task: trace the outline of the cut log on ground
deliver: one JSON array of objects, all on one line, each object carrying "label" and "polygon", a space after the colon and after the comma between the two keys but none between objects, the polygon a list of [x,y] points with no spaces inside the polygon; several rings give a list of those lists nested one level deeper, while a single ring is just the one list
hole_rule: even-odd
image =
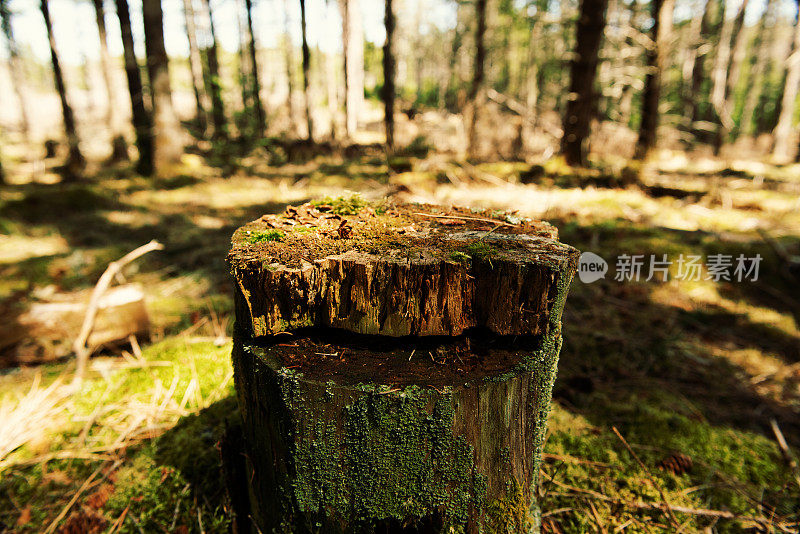
[{"label": "cut log on ground", "polygon": [[235,232],[230,260],[237,287],[237,328],[233,352],[235,382],[242,416],[240,431],[224,445],[227,479],[234,510],[247,510],[247,518],[236,517],[242,531],[309,533],[389,532],[537,532],[540,521],[535,492],[561,337],[561,314],[579,252],[556,241],[553,226],[504,214],[413,205],[344,205],[339,201],[288,209],[282,216],[265,216]]}]

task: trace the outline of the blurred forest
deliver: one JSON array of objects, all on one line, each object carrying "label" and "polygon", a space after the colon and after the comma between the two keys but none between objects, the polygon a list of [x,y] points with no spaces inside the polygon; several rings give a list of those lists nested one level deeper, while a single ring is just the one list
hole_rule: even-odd
[{"label": "blurred forest", "polygon": [[[233,301],[225,259],[233,231],[246,222],[317,197],[358,210],[382,198],[505,210],[553,222],[565,242],[613,261],[619,254],[762,256],[759,280],[748,283],[709,280],[573,283],[564,318],[564,339],[539,492],[544,532],[797,532],[800,527],[800,298],[800,4],[795,0],[8,0],[0,2],[0,532],[225,532],[231,517],[219,473],[218,439],[228,417],[237,410],[230,363]],[[95,285],[111,263],[152,239],[164,245],[108,274],[110,304],[134,326],[105,340],[78,333]],[[73,356],[94,355],[83,372]]]}]

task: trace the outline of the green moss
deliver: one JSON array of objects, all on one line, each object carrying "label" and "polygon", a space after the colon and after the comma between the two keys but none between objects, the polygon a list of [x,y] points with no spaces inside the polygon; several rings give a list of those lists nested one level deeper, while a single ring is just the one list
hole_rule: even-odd
[{"label": "green moss", "polygon": [[348,196],[332,197],[327,197],[317,200],[311,201],[311,205],[316,207],[323,206],[330,206],[333,213],[340,215],[355,215],[359,213],[361,209],[369,206],[369,202],[364,199],[360,194],[352,194]]},{"label": "green moss", "polygon": [[453,251],[450,255],[450,259],[457,262],[462,263],[467,263],[471,261],[471,256],[463,252],[459,251]]},{"label": "green moss", "polygon": [[261,243],[277,241],[282,241],[285,237],[283,232],[276,230],[269,230],[267,231],[255,232],[251,233],[248,237],[248,241],[253,244],[257,243]]},{"label": "green moss", "polygon": [[483,241],[474,241],[464,246],[465,254],[474,258],[489,259],[497,256],[498,252],[497,247],[492,244],[487,243]]},{"label": "green moss", "polygon": [[522,486],[515,476],[509,483],[509,487],[505,498],[494,500],[486,506],[485,514],[486,522],[484,534],[521,534],[538,532],[538,523],[536,515],[527,502],[524,495]]}]

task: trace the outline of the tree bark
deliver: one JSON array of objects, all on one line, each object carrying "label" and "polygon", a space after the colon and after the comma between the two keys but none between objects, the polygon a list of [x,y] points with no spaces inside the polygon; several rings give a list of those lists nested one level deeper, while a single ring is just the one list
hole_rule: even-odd
[{"label": "tree bark", "polygon": [[21,127],[24,139],[30,143],[30,123],[28,114],[27,101],[25,97],[25,79],[23,66],[11,23],[11,13],[8,6],[9,0],[0,0],[0,25],[5,36],[8,48],[10,73],[12,80],[13,88],[17,98],[19,107]]},{"label": "tree bark", "polygon": [[108,99],[107,122],[111,129],[112,135],[112,152],[110,162],[128,161],[127,144],[124,137],[120,118],[116,103],[116,94],[111,67],[111,61],[108,49],[103,0],[93,0],[100,45],[100,64]]},{"label": "tree bark", "polygon": [[364,41],[359,0],[340,0],[343,23],[343,37],[344,59],[346,135],[351,139],[357,128],[359,116],[363,106],[364,92]]},{"label": "tree bark", "polygon": [[305,0],[300,0],[301,16],[302,50],[302,66],[305,113],[307,132],[307,140],[312,143],[314,138],[312,114],[311,105],[312,107],[310,88],[310,51],[307,39],[307,33],[306,10]]},{"label": "tree bark", "polygon": [[390,151],[394,149],[395,144],[394,135],[395,84],[396,70],[395,49],[395,36],[396,20],[392,5],[392,0],[385,0],[385,5],[384,22],[386,33],[386,40],[383,49],[383,74],[384,82],[382,90],[382,95],[384,103],[384,121],[387,147]]},{"label": "tree bark", "polygon": [[800,2],[798,7],[791,47],[786,62],[785,76],[781,104],[781,110],[777,124],[773,132],[774,140],[773,157],[780,161],[791,161],[794,155],[792,151],[795,140],[793,135],[793,124],[797,98],[800,87]]},{"label": "tree bark", "polygon": [[208,79],[206,80],[207,90],[211,98],[212,120],[214,127],[213,137],[219,139],[227,139],[228,134],[224,103],[222,96],[222,85],[219,67],[218,48],[212,10],[211,9],[210,0],[201,0],[201,7],[203,20],[207,21],[210,39],[210,45],[206,52],[206,57],[208,69]]},{"label": "tree bark", "polygon": [[180,125],[173,109],[167,57],[164,42],[162,9],[160,0],[143,0],[143,15],[147,64],[152,102],[152,124],[153,134],[152,169],[156,176],[161,177],[168,176],[179,162],[182,152]]},{"label": "tree bark", "polygon": [[250,74],[251,78],[250,82],[250,86],[252,93],[252,100],[256,115],[256,122],[259,138],[263,135],[266,129],[266,115],[261,98],[261,90],[260,77],[257,58],[257,53],[254,35],[252,12],[252,0],[245,0],[247,23],[248,50],[250,58],[251,68]]},{"label": "tree bark", "polygon": [[207,110],[210,106],[207,93],[205,92],[203,72],[203,61],[197,41],[197,33],[195,13],[192,0],[183,0],[183,8],[185,21],[185,25],[189,46],[189,60],[196,107],[196,119],[200,130],[204,138],[208,128]]},{"label": "tree bark", "polygon": [[[330,139],[335,140],[337,136],[336,134],[338,118],[338,108],[339,110],[335,59],[335,55],[334,51],[337,43],[331,25],[325,25],[325,37],[329,46],[329,50],[324,53],[325,61],[325,77],[327,93],[327,105],[330,118]],[[325,1],[326,18],[332,15],[336,5],[330,0]]]},{"label": "tree bark", "polygon": [[294,105],[293,99],[294,91],[294,68],[292,44],[289,30],[290,26],[289,8],[290,0],[284,0],[285,27],[283,40],[285,65],[287,81],[287,100],[286,104],[287,108],[289,123],[289,132],[292,133],[296,132]]},{"label": "tree bark", "polygon": [[693,61],[691,73],[691,88],[687,96],[689,117],[692,131],[695,137],[700,137],[703,131],[699,126],[703,119],[702,106],[703,102],[702,91],[702,86],[705,79],[705,60],[711,49],[709,42],[715,16],[714,11],[718,0],[707,0],[701,21],[697,40],[694,45]]},{"label": "tree bark", "polygon": [[572,166],[583,166],[587,164],[588,146],[588,139],[590,132],[590,125],[597,102],[597,93],[594,86],[599,58],[598,55],[605,26],[605,20],[608,0],[581,0],[579,18],[577,23],[575,53],[571,63],[569,96],[563,121],[563,135],[561,141],[561,152],[567,163]]},{"label": "tree bark", "polygon": [[756,125],[754,119],[755,110],[762,95],[767,67],[770,60],[770,50],[772,43],[771,32],[768,31],[767,22],[772,12],[774,0],[768,0],[756,31],[754,56],[748,83],[749,89],[746,94],[745,101],[740,119],[737,133],[752,134],[756,133]]},{"label": "tree bark", "polygon": [[[537,480],[561,336],[561,315],[579,252],[556,241],[556,230],[545,222],[525,220],[513,224],[495,213],[420,205],[392,205],[377,214],[374,207],[335,203],[289,207],[283,215],[265,216],[236,231],[229,259],[237,288],[237,330],[232,358],[242,420],[242,451],[225,457],[246,459],[245,476],[230,494],[246,501],[233,507],[252,517],[255,532],[402,532],[529,532],[538,531]],[[496,225],[491,236],[479,229],[488,223]],[[296,232],[298,224],[314,232]]]},{"label": "tree bark", "polygon": [[724,81],[723,89],[716,88],[713,92],[715,105],[719,120],[714,146],[715,153],[719,154],[722,146],[727,140],[734,125],[732,114],[734,89],[739,79],[741,68],[746,52],[746,42],[745,35],[742,31],[744,24],[744,17],[750,0],[743,0],[735,17],[731,24],[730,37],[727,48],[729,50],[727,64],[720,64],[720,81]]},{"label": "tree bark", "polygon": [[136,145],[138,152],[137,172],[144,175],[150,175],[153,171],[153,153],[152,118],[145,106],[141,72],[136,58],[130,20],[129,6],[127,0],[115,0],[117,16],[120,24],[124,61],[132,112],[132,120],[136,137]]},{"label": "tree bark", "polygon": [[56,88],[60,98],[63,123],[69,150],[68,156],[63,168],[64,180],[71,181],[78,179],[85,166],[85,160],[80,150],[79,143],[74,115],[67,96],[63,73],[61,68],[50,16],[48,0],[40,0],[40,8],[47,31],[52,65]]},{"label": "tree bark", "polygon": [[672,37],[673,15],[675,0],[651,0],[653,23],[651,32],[653,45],[647,52],[647,58],[648,72],[645,79],[645,86],[642,101],[641,121],[636,150],[636,158],[645,159],[650,151],[656,144],[659,119],[659,108],[662,79],[670,52],[670,42]]},{"label": "tree bark", "polygon": [[488,0],[476,0],[475,7],[476,12],[475,53],[473,68],[473,76],[469,94],[469,118],[467,152],[468,158],[476,158],[478,150],[477,127],[479,112],[485,101],[484,92],[486,49],[485,43],[487,24],[487,8]]}]

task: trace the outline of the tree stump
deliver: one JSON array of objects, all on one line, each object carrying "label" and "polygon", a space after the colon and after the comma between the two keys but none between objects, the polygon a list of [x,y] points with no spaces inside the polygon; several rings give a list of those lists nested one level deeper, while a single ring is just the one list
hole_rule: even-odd
[{"label": "tree stump", "polygon": [[267,215],[236,230],[229,259],[236,284],[237,331],[233,352],[235,380],[242,416],[242,446],[248,475],[231,494],[246,495],[252,526],[238,518],[238,527],[255,532],[535,532],[540,522],[534,494],[561,338],[560,320],[568,288],[577,265],[578,251],[556,241],[556,230],[548,224],[501,213],[439,208],[426,205],[371,205],[353,198],[289,207],[283,215]]}]

